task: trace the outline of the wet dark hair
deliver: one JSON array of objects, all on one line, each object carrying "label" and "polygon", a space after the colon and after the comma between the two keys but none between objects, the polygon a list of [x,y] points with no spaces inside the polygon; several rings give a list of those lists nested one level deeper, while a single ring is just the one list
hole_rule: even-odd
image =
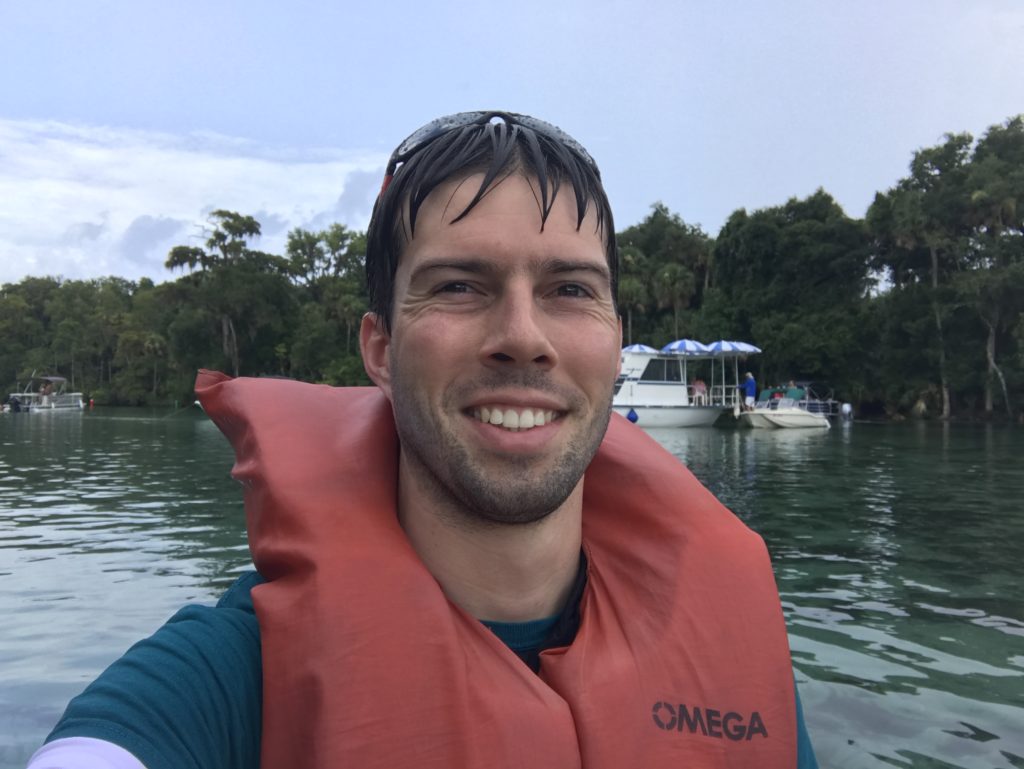
[{"label": "wet dark hair", "polygon": [[597,226],[604,236],[606,255],[611,277],[611,294],[617,310],[618,257],[612,212],[596,166],[585,150],[570,139],[575,148],[542,130],[518,123],[512,113],[494,113],[503,122],[479,122],[459,126],[442,133],[411,153],[386,182],[375,204],[367,235],[366,275],[370,309],[386,331],[390,332],[395,276],[402,250],[414,234],[418,210],[433,190],[449,180],[482,173],[483,179],[474,197],[452,221],[456,222],[467,216],[492,187],[516,173],[534,177],[539,185],[542,231],[557,196],[567,184],[576,202],[577,230],[581,227],[590,205],[595,206]]}]

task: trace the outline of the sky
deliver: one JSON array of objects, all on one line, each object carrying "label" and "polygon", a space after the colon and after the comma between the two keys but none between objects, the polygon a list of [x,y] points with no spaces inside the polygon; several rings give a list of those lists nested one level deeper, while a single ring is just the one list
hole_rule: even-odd
[{"label": "sky", "polygon": [[600,166],[619,230],[642,221],[656,201],[714,237],[732,212],[780,205],[823,188],[853,217],[863,217],[874,196],[903,177],[915,150],[940,143],[946,132],[969,132],[976,137],[1024,109],[1024,4],[1016,0],[860,0],[856,3],[662,0],[521,0],[515,3],[478,2],[198,0],[56,0],[39,4],[0,0],[0,285],[33,276],[173,280],[163,263],[174,244],[201,245],[211,210],[226,209],[255,216],[263,227],[258,249],[281,254],[291,228],[321,229],[334,222],[365,230],[387,158],[404,136],[435,117],[459,111],[490,108],[524,112],[557,124],[586,146]]}]

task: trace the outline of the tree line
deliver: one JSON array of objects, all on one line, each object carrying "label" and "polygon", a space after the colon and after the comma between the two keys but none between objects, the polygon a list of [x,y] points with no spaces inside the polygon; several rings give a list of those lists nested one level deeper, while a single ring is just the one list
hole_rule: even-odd
[{"label": "tree line", "polygon": [[[657,202],[643,221],[618,233],[621,263],[619,297],[625,343],[641,342],[658,347],[678,338],[751,341],[765,351],[745,363],[765,384],[804,379],[827,383],[864,415],[930,415],[1020,419],[1024,402],[1024,115],[991,127],[979,140],[966,133],[947,134],[940,144],[914,152],[907,175],[875,198],[863,219],[850,218],[826,191],[753,212],[735,210],[715,238]],[[0,378],[10,392],[33,371],[61,375],[99,404],[163,404],[189,400],[195,371],[204,366],[237,375],[278,375],[338,385],[367,384],[358,353],[358,324],[367,307],[365,284],[365,235],[335,223],[323,231],[291,230],[283,256],[256,249],[261,224],[251,216],[219,209],[210,215],[205,243],[171,248],[165,266],[179,277],[159,284],[111,277],[84,281],[35,276],[0,287]]]}]

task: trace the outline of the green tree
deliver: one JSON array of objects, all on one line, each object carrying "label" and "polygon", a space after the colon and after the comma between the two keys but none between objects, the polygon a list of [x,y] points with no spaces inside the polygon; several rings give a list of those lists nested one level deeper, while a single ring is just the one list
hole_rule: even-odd
[{"label": "green tree", "polygon": [[138,405],[157,400],[162,371],[166,369],[167,341],[162,335],[151,331],[141,331],[130,327],[119,335],[115,360],[120,369],[114,384],[118,401]]},{"label": "green tree", "polygon": [[930,287],[930,304],[935,336],[942,418],[948,419],[951,413],[949,374],[947,370],[947,347],[944,335],[944,321],[954,300],[947,288],[952,274],[963,267],[968,201],[966,182],[967,168],[972,138],[969,134],[947,134],[942,144],[917,151],[910,165],[910,174],[885,194],[878,194],[868,212],[867,221],[875,240],[876,264],[887,271],[889,279],[898,287],[913,282],[926,282]]},{"label": "green tree", "polygon": [[[339,358],[353,355],[355,330],[367,308],[365,284],[365,236],[336,223],[317,233],[297,228],[289,233],[287,248],[289,275],[300,290],[303,304],[290,354],[292,369],[306,377],[318,380],[327,378],[327,370],[339,370],[332,362]],[[340,332],[344,329],[344,353],[340,349]]]},{"label": "green tree", "polygon": [[618,300],[620,312],[624,312],[626,316],[626,344],[634,344],[633,327],[634,312],[645,313],[651,300],[646,266],[647,258],[636,245],[624,245],[619,248],[620,268],[618,288]]},{"label": "green tree", "polygon": [[4,386],[3,396],[15,387],[19,380],[25,373],[23,367],[28,365],[28,355],[30,350],[43,348],[43,323],[34,314],[28,300],[10,286],[4,286],[0,291],[0,341],[0,381]]},{"label": "green tree", "polygon": [[721,337],[750,341],[765,350],[760,360],[762,379],[776,382],[793,378],[844,381],[864,366],[860,352],[868,343],[861,312],[870,284],[868,273],[868,237],[861,222],[848,218],[832,197],[821,189],[805,199],[792,199],[784,205],[748,213],[740,209],[729,218],[715,242],[712,280],[703,314],[717,320]]},{"label": "green tree", "polygon": [[[708,273],[713,242],[699,226],[689,225],[660,202],[654,204],[649,215],[640,223],[628,228],[617,236],[621,258],[620,295],[620,310],[626,311],[627,339],[633,341],[635,324],[645,334],[653,335],[662,327],[662,333],[678,338],[682,327],[688,322],[684,317],[684,310],[699,308],[710,279]],[[655,310],[670,311],[670,317],[662,318],[655,314]]]},{"label": "green tree", "polygon": [[971,227],[969,238],[970,270],[957,276],[959,292],[986,328],[985,352],[987,371],[984,399],[984,411],[991,416],[994,405],[994,382],[998,381],[1008,416],[1013,417],[1013,407],[1005,374],[998,361],[997,348],[1001,337],[1007,345],[1012,339],[1012,330],[1024,306],[1024,204],[1024,117],[1018,116],[990,129],[976,146],[971,159],[966,181],[969,199],[967,214]]},{"label": "green tree", "polygon": [[653,292],[660,308],[671,308],[673,320],[673,336],[679,339],[679,311],[689,306],[694,293],[696,281],[693,272],[683,264],[671,262],[661,265],[655,276]]},{"label": "green tree", "polygon": [[253,355],[252,368],[256,369],[263,364],[273,367],[275,341],[267,338],[282,321],[282,308],[290,309],[286,278],[289,273],[289,262],[281,257],[250,249],[249,242],[260,235],[260,224],[252,217],[225,210],[215,210],[210,217],[211,228],[203,249],[193,246],[177,246],[171,249],[166,264],[169,269],[184,268],[198,271],[193,276],[197,290],[197,297],[212,317],[216,318],[223,355],[236,377],[242,372],[243,348]]}]

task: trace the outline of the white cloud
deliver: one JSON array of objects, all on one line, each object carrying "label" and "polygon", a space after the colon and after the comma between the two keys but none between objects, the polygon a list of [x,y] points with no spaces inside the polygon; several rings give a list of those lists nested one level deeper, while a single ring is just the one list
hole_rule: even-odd
[{"label": "white cloud", "polygon": [[180,136],[134,130],[43,121],[0,121],[0,283],[15,282],[28,275],[63,275],[66,279],[115,275],[131,279],[147,276],[159,281],[173,277],[162,265],[170,246],[197,239],[209,211],[222,208],[256,216],[267,224],[258,246],[262,250],[282,253],[287,231],[296,226],[321,226],[337,220],[351,227],[366,228],[375,190],[365,179],[380,176],[386,158],[379,153],[327,149],[301,152],[261,146],[245,139],[208,134]]}]

